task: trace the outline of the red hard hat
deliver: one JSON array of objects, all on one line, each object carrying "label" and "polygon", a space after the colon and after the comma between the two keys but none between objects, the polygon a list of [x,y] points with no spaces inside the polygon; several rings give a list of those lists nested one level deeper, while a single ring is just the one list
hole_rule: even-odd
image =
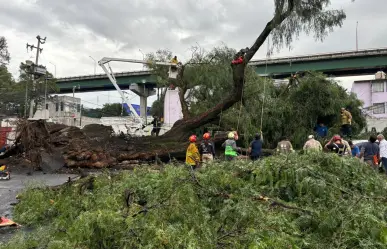
[{"label": "red hard hat", "polygon": [[337,141],[342,139],[341,138],[339,135],[335,135],[333,138],[333,141]]},{"label": "red hard hat", "polygon": [[206,132],[208,133],[204,133],[203,138],[203,139],[208,140],[209,140],[211,136],[210,133]]},{"label": "red hard hat", "polygon": [[197,140],[197,136],[196,135],[192,135],[189,137],[189,141],[192,142],[196,142]]}]

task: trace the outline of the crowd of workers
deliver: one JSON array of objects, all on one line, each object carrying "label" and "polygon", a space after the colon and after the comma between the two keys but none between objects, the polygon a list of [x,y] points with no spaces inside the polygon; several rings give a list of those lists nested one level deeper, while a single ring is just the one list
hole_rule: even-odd
[{"label": "crowd of workers", "polygon": [[[366,143],[355,144],[350,140],[345,140],[345,136],[351,139],[351,130],[352,116],[350,112],[342,108],[341,111],[341,135],[333,135],[324,146],[315,138],[322,139],[326,139],[328,135],[328,128],[322,123],[315,127],[315,135],[309,135],[303,147],[304,153],[316,152],[320,152],[324,151],[334,153],[340,156],[356,157],[362,160],[373,168],[378,169],[381,163],[387,174],[387,142],[382,134],[376,136],[372,135]],[[190,144],[189,144],[186,155],[186,163],[194,168],[213,160],[215,156],[215,146],[210,140],[211,138],[210,133],[205,133],[199,147],[196,144],[197,140],[197,136],[193,135],[189,137]],[[224,149],[224,154],[225,160],[230,161],[239,158],[239,153],[243,150],[235,144],[238,139],[238,135],[236,131],[228,133],[227,140],[221,145]],[[262,132],[256,134],[254,139],[250,144],[247,152],[251,160],[255,161],[262,157],[262,149],[263,139]],[[277,154],[286,154],[295,152],[291,142],[284,136],[277,145],[275,152]]]}]

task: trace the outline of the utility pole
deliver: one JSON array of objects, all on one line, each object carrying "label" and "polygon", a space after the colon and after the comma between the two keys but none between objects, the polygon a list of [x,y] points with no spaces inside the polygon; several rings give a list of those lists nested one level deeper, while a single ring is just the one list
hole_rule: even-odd
[{"label": "utility pole", "polygon": [[[145,60],[145,56],[141,49],[139,49],[139,51],[142,55],[143,59],[144,62]],[[143,64],[143,70],[145,70],[145,64]]]},{"label": "utility pole", "polygon": [[80,88],[79,84],[78,86],[73,86],[73,112],[74,118],[73,116],[74,122],[74,126],[76,126],[76,120],[77,106],[75,100],[75,90],[76,88],[80,89]]},{"label": "utility pole", "polygon": [[24,118],[27,118],[27,110],[28,94],[28,81],[26,81],[26,86],[25,99],[24,114]]},{"label": "utility pole", "polygon": [[44,104],[44,109],[43,107],[44,111],[44,115],[45,119],[49,117],[46,117],[46,113],[47,99],[47,76],[46,74],[45,81],[45,89]]},{"label": "utility pole", "polygon": [[[36,81],[37,77],[35,75],[35,67],[39,66],[38,65],[39,58],[39,54],[42,52],[43,48],[39,48],[41,44],[45,44],[46,40],[46,36],[45,38],[41,38],[39,35],[36,37],[38,41],[37,47],[33,46],[35,45],[29,45],[27,42],[27,49],[30,48],[31,50],[36,49],[36,57],[35,66],[33,70],[33,82],[32,91],[34,92],[36,89]],[[33,117],[34,101],[33,97],[31,97],[30,110],[29,117],[31,118]]]}]

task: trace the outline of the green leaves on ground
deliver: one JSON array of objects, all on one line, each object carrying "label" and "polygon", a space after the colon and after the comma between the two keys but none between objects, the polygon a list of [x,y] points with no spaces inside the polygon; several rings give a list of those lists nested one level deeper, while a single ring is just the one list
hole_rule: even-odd
[{"label": "green leaves on ground", "polygon": [[[40,189],[30,189],[22,194],[20,203],[15,207],[15,217],[18,222],[38,229],[27,236],[20,234],[2,248],[8,249],[45,248],[204,248],[253,248],[383,248],[387,246],[386,225],[387,213],[385,193],[387,189],[385,177],[372,170],[355,159],[344,159],[332,154],[295,155],[271,157],[255,163],[244,162],[214,163],[204,169],[194,172],[182,165],[169,165],[159,171],[153,171],[143,168],[130,172],[123,172],[116,175],[104,174],[96,178],[93,191],[80,191],[81,183],[65,186],[59,190]],[[270,197],[268,201],[263,200],[262,196]],[[130,206],[126,206],[125,194]]]}]

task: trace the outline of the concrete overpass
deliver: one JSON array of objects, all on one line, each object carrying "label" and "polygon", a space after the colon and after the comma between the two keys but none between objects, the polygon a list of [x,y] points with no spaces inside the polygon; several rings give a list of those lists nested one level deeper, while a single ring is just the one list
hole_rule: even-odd
[{"label": "concrete overpass", "polygon": [[[322,72],[330,76],[342,76],[369,75],[373,74],[380,70],[387,70],[387,48],[380,48],[378,49],[373,49],[333,53],[318,54],[312,55],[277,58],[273,58],[266,60],[257,60],[251,61],[249,65],[254,67],[256,72],[260,75],[279,79],[288,77],[293,73],[305,71],[317,71]],[[123,72],[115,74],[119,87],[124,90],[131,90],[140,96],[142,114],[147,112],[145,110],[147,97],[155,94],[156,83],[157,77],[150,71],[138,71],[134,72]],[[96,75],[78,76],[57,79],[57,85],[59,89],[59,93],[72,93],[74,86],[79,87],[76,92],[84,92],[114,90],[114,87],[105,74],[100,74]]]},{"label": "concrete overpass", "polygon": [[[344,52],[320,54],[301,56],[297,56],[278,58],[272,58],[267,60],[257,60],[251,61],[249,65],[253,66],[258,74],[263,76],[267,75],[274,78],[285,78],[294,73],[304,71],[317,71],[322,72],[330,76],[345,76],[370,75],[375,73],[380,70],[387,70],[387,48],[381,48],[379,49],[374,49]],[[57,83],[60,93],[71,93],[73,86],[80,86],[77,92],[103,91],[108,90],[114,90],[114,87],[105,74],[92,75],[58,78]],[[116,73],[115,76],[121,89],[129,89],[129,86],[135,84],[144,85],[144,89],[153,89],[156,85],[156,76],[152,75],[150,71],[137,71],[133,72],[126,72]]]},{"label": "concrete overpass", "polygon": [[267,75],[278,79],[285,78],[296,72],[309,71],[317,71],[322,72],[330,76],[340,77],[343,76],[354,76],[375,74],[379,70],[387,71],[387,48],[381,48],[377,49],[373,49],[332,53],[317,54],[311,55],[286,57],[280,58],[272,58],[267,60],[258,60],[252,61],[249,65],[254,66],[257,73],[261,75]]},{"label": "concrete overpass", "polygon": [[[108,78],[106,74],[97,74],[95,75],[76,76],[72,77],[58,78],[56,82],[60,93],[72,93],[74,86],[79,87],[77,86],[81,87],[75,91],[80,92],[85,92],[100,91],[115,90],[113,85]],[[134,71],[130,72],[124,72],[116,73],[115,76],[118,84],[122,90],[128,90],[132,84],[139,84],[144,85],[145,88],[150,89],[155,88],[157,79],[155,75],[152,75],[151,71]]]},{"label": "concrete overpass", "polygon": [[[140,113],[142,117],[146,120],[147,108],[147,99],[148,97],[156,94],[156,84],[157,76],[153,75],[150,71],[136,71],[132,72],[126,72],[116,73],[115,76],[117,83],[122,90],[130,90],[137,94],[140,98]],[[85,92],[100,91],[115,90],[115,88],[108,78],[106,74],[99,74],[97,75],[77,76],[73,77],[61,78],[57,79],[57,86],[59,87],[60,93],[73,93],[73,87],[75,86],[77,92]]]}]

